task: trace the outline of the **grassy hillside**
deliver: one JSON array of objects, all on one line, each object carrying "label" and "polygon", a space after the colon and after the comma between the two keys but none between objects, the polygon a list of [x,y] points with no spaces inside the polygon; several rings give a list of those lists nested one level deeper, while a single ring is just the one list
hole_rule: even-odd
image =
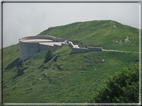
[{"label": "grassy hillside", "polygon": [[[53,57],[48,63],[44,63],[44,58],[47,51],[43,51],[38,53],[31,58],[23,62],[23,67],[27,67],[26,68],[23,75],[16,77],[17,73],[17,66],[19,55],[19,45],[17,44],[3,49],[3,80],[2,78],[3,84],[3,103],[10,103],[12,102],[17,103],[64,103],[62,102],[71,103],[83,103],[87,102],[90,97],[91,97],[92,93],[96,92],[98,88],[106,85],[106,79],[118,72],[121,72],[123,68],[127,67],[131,63],[138,63],[139,56],[138,53],[122,53],[118,52],[98,51],[94,51],[81,53],[71,54],[71,49],[69,46],[65,46],[50,50],[52,51]],[[51,28],[46,31],[41,32],[45,34],[58,31],[61,33],[56,37],[63,37],[68,33],[59,28],[64,28],[64,30],[68,30],[65,28],[71,28],[73,34],[76,30],[78,25],[82,28],[87,28],[86,24],[87,22],[83,23],[76,23],[65,26]],[[88,44],[93,44],[91,40],[94,38],[88,40],[86,34],[78,34],[70,38],[71,41],[83,39],[81,40],[85,45],[85,41]],[[91,23],[88,26],[98,25],[97,29],[101,26],[99,24],[107,23],[111,23],[113,21],[93,21],[91,25]],[[130,32],[136,39],[133,39],[133,43],[137,41],[137,30],[128,26],[123,26],[129,28],[128,29],[132,31]],[[90,33],[93,31],[83,32],[88,34],[88,36],[95,36]],[[128,48],[127,46],[121,47],[118,46],[118,48],[127,50]],[[111,36],[119,39],[118,35],[112,35]],[[104,43],[106,46],[109,45],[109,42],[101,42]],[[108,24],[105,28],[111,29]],[[101,36],[105,35],[100,35],[101,37],[97,39],[105,39]],[[137,43],[134,43],[136,49],[137,47]],[[60,57],[55,61],[56,56]],[[104,59],[104,63],[100,61]],[[69,30],[68,34],[72,33]],[[117,25],[115,21],[115,25],[117,26],[120,24]],[[131,48],[132,52],[134,48]],[[102,30],[101,33],[105,32]],[[109,34],[105,36],[110,36]],[[120,26],[122,27],[121,23]]]},{"label": "grassy hillside", "polygon": [[[76,43],[76,42],[82,46],[82,45],[86,46],[84,45],[102,46],[105,49],[125,50],[126,51],[138,51],[139,39],[139,30],[135,28],[129,26],[123,25],[117,22],[109,20],[105,20],[107,21],[95,21],[81,22],[77,22],[72,24],[61,26],[56,27],[52,27],[40,33],[39,35],[50,35],[62,38],[69,35],[74,35],[68,40],[70,40]],[[129,41],[124,40],[128,37],[127,36],[129,37]]]},{"label": "grassy hillside", "polygon": [[[70,54],[71,48],[67,46],[63,46],[65,47],[58,48],[57,50],[53,50],[54,58],[47,63],[45,64],[43,63],[44,59],[44,56],[47,51],[44,51],[37,54],[28,60],[24,62],[24,66],[29,67],[23,72],[25,73],[21,76],[17,77],[13,79],[15,75],[16,77],[17,71],[16,66],[17,56],[13,57],[15,59],[13,60],[9,60],[9,64],[6,63],[6,58],[4,58],[4,65],[5,65],[3,73],[3,83],[4,102],[50,102],[54,103],[59,102],[72,102],[70,103],[79,102],[87,102],[88,98],[90,97],[91,93],[96,91],[99,87],[105,85],[105,82],[107,78],[111,76],[115,73],[120,71],[130,63],[132,62],[136,62],[138,59],[138,54],[130,53],[124,53],[102,52],[95,52],[95,51],[83,53],[74,54]],[[54,59],[56,55],[60,55],[59,59],[55,62],[54,63]],[[12,48],[16,48],[18,51],[18,49],[17,45],[10,47]],[[104,63],[101,62],[102,59],[106,59]],[[47,73],[47,77],[44,77],[44,73]],[[4,54],[6,50],[5,48],[4,52]]]}]

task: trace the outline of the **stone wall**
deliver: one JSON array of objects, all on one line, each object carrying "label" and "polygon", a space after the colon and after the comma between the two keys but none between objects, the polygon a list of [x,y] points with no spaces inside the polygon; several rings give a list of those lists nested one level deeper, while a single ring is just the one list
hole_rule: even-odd
[{"label": "stone wall", "polygon": [[93,50],[98,51],[102,51],[103,48],[101,47],[88,47],[88,50],[91,51]]},{"label": "stone wall", "polygon": [[39,41],[35,42],[23,42],[27,40],[38,39],[45,39],[52,40],[54,42],[58,42],[63,40],[61,38],[57,38],[52,36],[29,36],[27,37],[26,37],[19,39],[20,51],[20,58],[24,59],[25,60],[31,57],[37,53],[41,51],[53,48],[56,48],[60,46],[56,45],[52,45],[54,46],[39,44],[42,43],[46,42],[47,43],[46,41],[42,41],[38,42]]},{"label": "stone wall", "polygon": [[101,47],[89,47],[87,48],[72,48],[72,53],[87,52],[92,51],[102,51],[103,48]]},{"label": "stone wall", "polygon": [[[68,43],[61,38],[57,38],[52,36],[27,36],[29,37],[25,37],[21,39],[19,39],[20,51],[20,58],[21,58],[25,60],[31,57],[37,53],[41,51],[53,48],[55,48],[65,45],[70,45],[72,48],[72,53],[86,52],[95,50],[96,51],[102,51],[102,47],[93,47],[81,48],[77,45],[75,45],[71,42]],[[36,41],[36,40],[34,41],[34,39],[43,39],[52,40],[50,41]],[[44,42],[48,43],[48,42],[52,43],[51,42],[55,43],[52,45],[48,45],[44,44]],[[24,42],[24,41],[28,40],[32,40],[32,38],[34,42]],[[56,43],[53,42],[58,42],[58,43],[62,42],[61,45],[59,45]]]},{"label": "stone wall", "polygon": [[72,48],[72,53],[76,53],[83,52],[87,52],[88,50],[88,48]]},{"label": "stone wall", "polygon": [[55,46],[51,46],[47,45],[39,44],[39,47],[40,51],[47,50],[53,48],[57,48]]},{"label": "stone wall", "polygon": [[23,60],[30,58],[31,57],[40,51],[39,48],[39,44],[37,43],[21,42],[22,41],[19,42],[20,48],[20,58],[25,59]]}]

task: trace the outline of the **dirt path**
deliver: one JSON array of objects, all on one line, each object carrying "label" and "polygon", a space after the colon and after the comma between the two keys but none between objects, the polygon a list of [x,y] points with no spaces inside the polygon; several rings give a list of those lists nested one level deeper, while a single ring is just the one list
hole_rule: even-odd
[{"label": "dirt path", "polygon": [[131,53],[138,53],[140,52],[136,52],[124,51],[116,50],[112,50],[102,49],[102,51],[113,52],[118,52]]}]

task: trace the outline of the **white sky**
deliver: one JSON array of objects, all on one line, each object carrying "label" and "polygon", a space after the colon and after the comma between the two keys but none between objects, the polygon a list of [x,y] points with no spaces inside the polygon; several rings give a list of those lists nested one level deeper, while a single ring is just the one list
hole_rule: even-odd
[{"label": "white sky", "polygon": [[63,25],[75,22],[81,21],[102,20],[112,20],[117,21],[123,24],[132,26],[138,28],[139,28],[139,15],[140,11],[139,10],[140,4],[138,3],[4,3],[3,6],[3,46],[5,47],[18,43],[19,39],[25,36],[33,36],[38,34],[44,30],[48,29],[50,27]]}]

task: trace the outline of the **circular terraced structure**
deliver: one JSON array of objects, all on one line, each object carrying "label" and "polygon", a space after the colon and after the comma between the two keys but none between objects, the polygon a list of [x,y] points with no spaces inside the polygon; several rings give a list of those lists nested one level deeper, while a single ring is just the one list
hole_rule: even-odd
[{"label": "circular terraced structure", "polygon": [[66,45],[66,43],[63,39],[54,37],[52,36],[30,36],[26,37],[19,39],[20,51],[20,58],[24,59],[24,60],[29,58],[36,54],[37,53],[41,51],[46,50],[52,48],[56,48],[63,45]]}]

